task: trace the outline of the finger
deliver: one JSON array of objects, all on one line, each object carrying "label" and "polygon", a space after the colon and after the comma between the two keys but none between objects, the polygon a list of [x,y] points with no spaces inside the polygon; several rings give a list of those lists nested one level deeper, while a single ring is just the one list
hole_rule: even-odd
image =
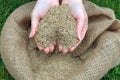
[{"label": "finger", "polygon": [[59,4],[59,0],[50,0],[51,2],[51,7],[56,6],[60,5]]},{"label": "finger", "polygon": [[71,47],[69,51],[71,52],[75,50],[77,48],[81,41],[77,41],[79,42],[74,46],[72,48]]},{"label": "finger", "polygon": [[65,49],[61,52],[64,54],[66,54],[68,51],[68,49]]},{"label": "finger", "polygon": [[54,45],[53,45],[52,46],[51,45],[49,49],[51,53],[54,49]]},{"label": "finger", "polygon": [[62,49],[62,45],[58,45],[59,52],[60,51],[62,51],[63,47]]},{"label": "finger", "polygon": [[52,43],[54,44],[53,45],[55,46],[56,45],[56,41]]},{"label": "finger", "polygon": [[49,51],[49,47],[48,47],[44,49],[45,53],[48,54],[50,50]]},{"label": "finger", "polygon": [[52,46],[50,46],[50,51],[52,52],[53,51],[56,44],[56,41],[54,41]]},{"label": "finger", "polygon": [[82,41],[85,36],[86,32],[88,28],[88,25],[86,25],[82,28],[81,33],[81,35]]},{"label": "finger", "polygon": [[43,47],[39,46],[38,42],[36,40],[35,42],[36,44],[39,49],[39,50],[43,50]]},{"label": "finger", "polygon": [[79,40],[82,40],[82,36],[81,33],[82,35],[82,30],[84,27],[84,21],[85,21],[82,17],[79,19],[77,19],[77,23],[76,30],[77,36]]},{"label": "finger", "polygon": [[63,0],[62,2],[62,6],[64,4],[69,4],[69,1],[67,0]]},{"label": "finger", "polygon": [[35,36],[38,25],[39,21],[39,17],[37,15],[33,14],[31,16],[31,31],[29,37],[30,38],[34,37]]},{"label": "finger", "polygon": [[36,46],[40,49],[38,50],[43,50],[44,48],[40,46]]}]

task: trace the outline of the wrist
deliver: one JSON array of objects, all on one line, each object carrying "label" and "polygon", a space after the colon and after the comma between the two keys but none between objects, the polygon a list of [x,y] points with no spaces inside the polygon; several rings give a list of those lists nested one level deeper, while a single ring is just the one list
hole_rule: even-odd
[{"label": "wrist", "polygon": [[53,5],[59,5],[59,0],[50,0],[51,5],[55,6]]},{"label": "wrist", "polygon": [[76,2],[82,4],[83,4],[83,0],[68,0],[73,3]]}]

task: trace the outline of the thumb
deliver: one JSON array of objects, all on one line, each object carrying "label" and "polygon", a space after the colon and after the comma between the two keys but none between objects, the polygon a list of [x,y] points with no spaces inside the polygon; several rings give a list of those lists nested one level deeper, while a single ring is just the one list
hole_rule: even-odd
[{"label": "thumb", "polygon": [[36,32],[39,22],[39,17],[35,16],[32,15],[31,18],[31,29],[30,33],[29,38],[31,38],[35,36]]},{"label": "thumb", "polygon": [[62,1],[62,5],[67,4],[69,4],[69,1],[67,0],[60,0]]},{"label": "thumb", "polygon": [[84,23],[83,19],[77,19],[77,24],[76,28],[77,36],[79,40],[82,40],[82,31],[84,24]]}]

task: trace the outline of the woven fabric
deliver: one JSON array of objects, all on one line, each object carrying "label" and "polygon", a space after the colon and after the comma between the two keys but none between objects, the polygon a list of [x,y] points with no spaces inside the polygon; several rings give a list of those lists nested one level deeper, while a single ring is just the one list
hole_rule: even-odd
[{"label": "woven fabric", "polygon": [[98,80],[102,78],[109,70],[120,63],[120,21],[116,19],[113,10],[106,8],[100,7],[91,2],[87,1],[84,1],[84,5],[86,9],[89,19],[89,26],[87,32],[83,41],[82,42],[74,52],[68,53],[66,55],[62,55],[62,53],[58,51],[57,47],[56,50],[49,55],[46,55],[43,51],[39,51],[35,44],[33,39],[29,39],[30,25],[31,17],[30,19],[31,12],[35,4],[35,2],[31,2],[26,4],[22,6],[17,9],[10,15],[5,23],[1,33],[1,42],[0,40],[1,48],[1,55],[4,63],[8,70],[15,79],[16,80]]}]

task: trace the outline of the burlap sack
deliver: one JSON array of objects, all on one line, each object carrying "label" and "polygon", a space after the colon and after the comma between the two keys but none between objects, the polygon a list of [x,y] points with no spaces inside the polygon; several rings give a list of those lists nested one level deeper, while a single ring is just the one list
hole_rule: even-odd
[{"label": "burlap sack", "polygon": [[[16,80],[98,80],[102,78],[108,71],[109,70],[120,63],[120,21],[116,19],[115,18],[114,12],[110,9],[96,6],[96,5],[86,0],[84,4],[89,17],[89,25],[87,33],[83,41],[75,51],[66,55],[62,55],[57,49],[54,52],[49,55],[44,54],[44,52],[38,50],[33,40],[28,38],[29,34],[30,22],[30,15],[33,8],[36,2],[32,2],[24,5],[20,7],[11,14],[7,20],[2,30],[1,37],[1,55],[4,62],[8,70],[15,79]],[[75,57],[71,57],[71,53],[73,56],[77,56]],[[56,53],[58,54],[53,54]]]}]

